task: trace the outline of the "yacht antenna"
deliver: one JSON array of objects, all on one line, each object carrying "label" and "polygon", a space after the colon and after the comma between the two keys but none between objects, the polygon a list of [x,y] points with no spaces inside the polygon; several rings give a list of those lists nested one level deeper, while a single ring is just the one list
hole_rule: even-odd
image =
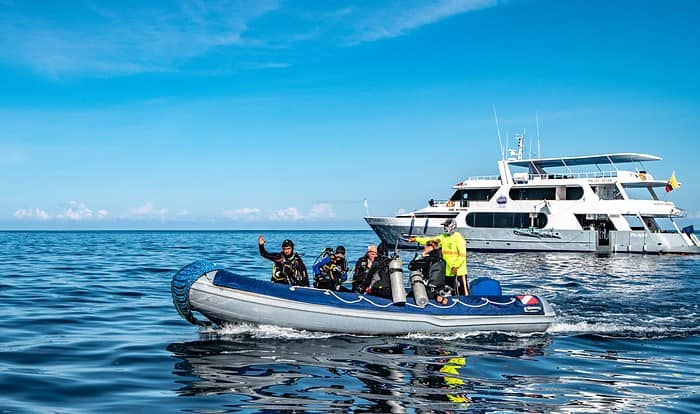
[{"label": "yacht antenna", "polygon": [[536,111],[536,124],[537,144],[537,158],[540,158],[541,156],[540,143],[539,124],[538,118],[538,114]]},{"label": "yacht antenna", "polygon": [[502,159],[505,160],[505,155],[504,148],[502,142],[501,134],[495,107],[495,103],[493,106],[494,115],[497,128],[499,143],[499,148],[502,155]]},{"label": "yacht antenna", "polygon": [[512,150],[512,154],[515,158],[514,159],[518,160],[522,160],[523,155],[524,139],[524,134],[516,134],[518,133],[514,134],[514,138],[516,141],[517,148],[516,150]]}]

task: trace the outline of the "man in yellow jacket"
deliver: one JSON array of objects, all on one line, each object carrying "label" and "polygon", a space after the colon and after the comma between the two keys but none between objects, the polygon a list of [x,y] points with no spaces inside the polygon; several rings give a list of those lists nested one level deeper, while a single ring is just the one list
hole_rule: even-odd
[{"label": "man in yellow jacket", "polygon": [[455,220],[450,218],[442,223],[443,229],[443,233],[436,237],[409,237],[409,242],[416,242],[421,245],[425,244],[429,240],[436,240],[440,244],[443,257],[446,263],[446,278],[447,284],[457,291],[457,287],[456,278],[459,277],[462,285],[463,292],[458,292],[468,295],[468,286],[466,282],[467,270],[467,261],[466,242],[462,234],[456,231],[457,224]]}]

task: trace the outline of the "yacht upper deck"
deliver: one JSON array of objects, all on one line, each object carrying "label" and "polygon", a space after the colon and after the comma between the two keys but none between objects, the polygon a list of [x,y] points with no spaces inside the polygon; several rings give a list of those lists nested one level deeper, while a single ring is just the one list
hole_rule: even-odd
[{"label": "yacht upper deck", "polygon": [[[510,182],[514,184],[532,184],[564,180],[579,180],[596,181],[600,179],[614,180],[629,183],[636,183],[640,186],[663,186],[667,182],[656,180],[643,168],[636,171],[623,170],[618,168],[618,164],[661,160],[662,158],[653,155],[633,153],[617,153],[610,154],[570,157],[526,159],[511,159],[499,161],[501,171],[506,172],[508,176],[505,182]],[[465,180],[452,186],[456,189],[468,187],[498,187],[504,183],[502,175],[483,176],[470,176]],[[596,170],[586,171],[573,171],[572,167],[596,166]],[[529,172],[517,173],[512,173],[511,167],[527,168]],[[559,169],[556,173],[548,172],[549,168]]]}]

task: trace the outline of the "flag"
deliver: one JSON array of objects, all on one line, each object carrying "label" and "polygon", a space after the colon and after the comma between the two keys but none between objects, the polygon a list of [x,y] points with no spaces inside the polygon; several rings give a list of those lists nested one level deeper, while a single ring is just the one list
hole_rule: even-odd
[{"label": "flag", "polygon": [[676,189],[680,187],[680,183],[677,180],[675,175],[675,171],[674,171],[668,181],[665,188],[666,193]]}]

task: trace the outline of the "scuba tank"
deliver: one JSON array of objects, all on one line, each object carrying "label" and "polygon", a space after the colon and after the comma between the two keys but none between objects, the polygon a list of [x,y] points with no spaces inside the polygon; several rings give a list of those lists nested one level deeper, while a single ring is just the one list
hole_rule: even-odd
[{"label": "scuba tank", "polygon": [[389,263],[390,281],[391,285],[392,297],[394,304],[399,305],[404,305],[406,300],[406,293],[403,281],[402,261],[397,254]]},{"label": "scuba tank", "polygon": [[409,279],[416,305],[422,308],[428,303],[429,299],[427,294],[426,287],[424,282],[422,272],[415,270],[410,273]]}]

